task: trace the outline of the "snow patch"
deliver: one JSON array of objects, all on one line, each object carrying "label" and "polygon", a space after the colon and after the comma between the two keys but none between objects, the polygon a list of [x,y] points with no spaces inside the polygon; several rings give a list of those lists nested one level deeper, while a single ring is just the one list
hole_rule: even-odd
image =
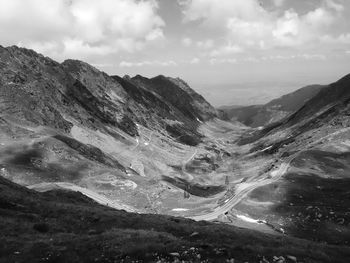
[{"label": "snow patch", "polygon": [[237,219],[238,218],[242,220],[250,223],[254,223],[259,224],[266,223],[266,221],[264,220],[258,220],[242,215],[237,215]]},{"label": "snow patch", "polygon": [[187,211],[190,209],[182,208],[175,208],[171,210],[174,211],[179,212],[183,211]]}]

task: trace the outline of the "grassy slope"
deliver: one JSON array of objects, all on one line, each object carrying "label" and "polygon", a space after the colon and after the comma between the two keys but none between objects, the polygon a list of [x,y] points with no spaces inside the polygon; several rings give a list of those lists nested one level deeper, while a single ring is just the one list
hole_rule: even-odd
[{"label": "grassy slope", "polygon": [[281,256],[292,255],[305,262],[347,262],[350,257],[350,249],[346,247],[337,247],[279,236],[271,236],[248,230],[224,225],[156,215],[147,215],[133,214],[115,210],[96,204],[89,199],[77,193],[65,192],[56,192],[38,193],[24,188],[0,177],[0,262],[119,262],[123,259],[142,259],[149,262],[157,261],[158,256],[172,262],[174,257],[169,254],[173,252],[179,253],[180,259],[189,260],[207,259],[211,262],[222,262],[230,258],[235,258],[236,262],[258,262],[264,256],[270,260],[274,256]]}]

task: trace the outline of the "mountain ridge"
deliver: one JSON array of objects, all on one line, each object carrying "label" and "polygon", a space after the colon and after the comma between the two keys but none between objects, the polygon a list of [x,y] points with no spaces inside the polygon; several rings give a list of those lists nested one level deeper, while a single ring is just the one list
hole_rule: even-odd
[{"label": "mountain ridge", "polygon": [[288,115],[292,114],[305,104],[308,100],[315,96],[319,91],[326,87],[325,85],[309,85],[275,99],[274,99],[267,103],[262,105],[240,106],[227,106],[219,108],[224,112],[225,119],[230,120],[234,120],[239,121],[248,126],[255,127],[259,127],[267,125],[282,119]]},{"label": "mountain ridge", "polygon": [[[14,47],[7,48],[2,48],[2,61],[10,60],[14,61],[17,55],[19,60],[27,61],[28,64],[38,62],[38,66],[31,69],[25,65],[25,69],[18,65],[14,65],[18,74],[11,77],[12,79],[7,83],[26,83],[22,71],[26,70],[28,76],[33,73],[38,75],[39,79],[31,75],[31,81],[41,81],[39,74],[45,74],[47,80],[51,74],[55,74],[55,83],[59,88],[50,92],[52,96],[58,99],[60,105],[55,107],[63,111],[69,111],[66,106],[79,108],[78,112],[84,111],[85,114],[92,115],[99,120],[119,128],[133,136],[137,135],[135,120],[145,123],[144,119],[153,118],[144,110],[139,110],[140,103],[136,103],[130,98],[122,85],[118,83],[121,79],[111,77],[84,62],[76,60],[66,60],[60,64],[39,54],[32,50]],[[193,140],[198,140],[200,136],[196,134],[195,130],[198,125],[198,119],[207,119],[216,117],[216,112],[214,108],[199,95],[187,86],[187,90],[191,90],[192,96],[186,92],[177,84],[165,77],[157,77],[149,80],[158,83],[157,90],[151,90],[158,96],[167,102],[167,112],[178,112],[174,114],[167,114],[167,117],[176,120],[178,117],[180,122],[185,122],[186,125],[182,125],[183,129],[188,131],[188,137],[194,136]],[[163,89],[170,90],[165,85],[170,85],[172,90],[180,95],[175,97],[171,96],[165,97]],[[66,126],[62,130],[68,130],[70,125],[66,122],[62,116],[63,112],[55,112]],[[76,114],[80,116],[70,116],[82,122],[86,123],[90,126],[95,126],[88,122],[89,117],[84,120],[80,119],[81,114]],[[55,102],[48,98],[50,106],[44,103],[46,107],[50,108]],[[206,106],[201,109],[197,106],[202,102]],[[183,108],[175,105],[178,103],[182,105],[190,105]],[[31,86],[31,90],[34,99],[35,88]],[[162,119],[155,120],[163,125]],[[136,118],[137,112],[143,113]],[[6,50],[11,56],[5,56]],[[36,92],[45,92],[45,91],[36,89]],[[43,104],[39,102],[33,102],[33,104]],[[46,91],[46,97],[51,95]],[[132,83],[138,85],[133,79]],[[130,81],[124,79],[124,83]],[[196,100],[193,98],[196,93]],[[176,116],[182,113],[183,116]],[[181,100],[186,101],[181,104]],[[154,110],[164,110],[155,108]],[[26,115],[31,115],[27,111]],[[158,93],[162,92],[163,96]],[[201,100],[199,103],[198,96]],[[73,98],[74,101],[69,101]]]},{"label": "mountain ridge", "polygon": [[[60,261],[70,258],[76,261],[98,261],[135,260],[175,262],[182,260],[236,261],[327,262],[347,262],[350,231],[347,194],[349,184],[350,92],[350,75],[324,88],[306,103],[302,99],[300,108],[278,121],[259,129],[220,119],[221,114],[182,80],[160,75],[152,78],[111,76],[82,61],[68,60],[58,63],[31,50],[16,47],[0,48],[0,205],[3,233],[0,237],[0,262],[2,253],[8,259],[37,261],[44,258]],[[16,222],[24,219],[24,224],[15,227]],[[110,208],[125,208],[130,213]],[[18,240],[18,233],[24,234],[25,238]],[[188,218],[215,222],[193,221]],[[296,107],[292,98],[291,108]],[[93,198],[100,206],[86,196]],[[31,241],[39,238],[41,242]]]}]

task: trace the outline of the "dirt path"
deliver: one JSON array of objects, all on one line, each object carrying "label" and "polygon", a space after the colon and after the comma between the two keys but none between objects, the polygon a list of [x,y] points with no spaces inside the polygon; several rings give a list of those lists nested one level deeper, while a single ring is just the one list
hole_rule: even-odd
[{"label": "dirt path", "polygon": [[191,174],[186,172],[186,165],[193,160],[193,159],[196,155],[197,154],[197,150],[195,150],[193,154],[192,154],[190,158],[185,161],[182,166],[182,170],[183,174],[184,174],[190,179],[188,180],[193,180],[194,178]]}]

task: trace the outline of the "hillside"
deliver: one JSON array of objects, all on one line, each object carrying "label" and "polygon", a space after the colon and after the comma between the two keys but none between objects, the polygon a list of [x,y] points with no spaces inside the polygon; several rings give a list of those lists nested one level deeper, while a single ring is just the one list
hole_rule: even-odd
[{"label": "hillside", "polygon": [[[161,127],[167,124],[166,120],[179,122],[179,125],[169,125],[178,131],[180,127],[186,127],[191,132],[195,134],[198,123],[196,117],[209,119],[216,116],[216,111],[203,99],[193,98],[199,95],[192,91],[191,95],[184,91],[180,86],[169,80],[164,83],[157,81],[160,77],[155,78],[159,90],[153,90],[153,98],[159,107],[153,108],[155,115],[145,110],[149,105],[142,104],[129,94],[126,87],[120,84],[117,77],[113,78],[85,63],[73,60],[67,60],[60,64],[33,51],[15,47],[1,48],[1,82],[2,116],[10,116],[19,120],[60,129],[64,132],[69,132],[75,121],[94,129],[98,129],[107,124],[114,128],[118,128],[132,136],[138,135],[136,123],[140,123],[154,127]],[[172,100],[175,96],[164,97],[162,91],[169,89],[184,96],[183,103],[190,106],[182,111],[177,108]],[[20,100],[24,101],[20,108],[14,104]],[[131,81],[119,79],[123,83]]]},{"label": "hillside", "polygon": [[131,262],[142,259],[146,262],[226,262],[311,262],[348,262],[350,233],[350,201],[348,197],[350,165],[349,75],[334,83],[324,87],[312,98],[306,101],[300,98],[317,91],[310,88],[271,102],[267,108],[278,108],[277,112],[290,111],[299,104],[299,109],[279,121],[258,129],[237,122],[220,119],[221,114],[181,79],[162,76],[151,78],[110,76],[82,61],[70,60],[58,63],[31,50],[15,47],[1,48],[0,53],[0,222],[3,231],[0,236],[0,262],[83,262]]},{"label": "hillside", "polygon": [[323,88],[317,95],[312,98],[294,113],[281,120],[266,126],[265,128],[260,131],[253,132],[252,134],[242,137],[240,143],[246,143],[253,142],[269,134],[273,135],[281,132],[284,134],[289,133],[288,139],[301,135],[310,130],[317,129],[324,131],[327,127],[334,130],[344,127],[348,127],[349,123],[348,118],[350,95],[350,75],[347,75],[339,80]]},{"label": "hillside", "polygon": [[[198,130],[202,120],[212,121],[216,116],[216,110],[182,80],[160,76],[150,80],[143,78],[145,83],[135,80],[143,77],[127,78],[111,77],[88,64],[78,60],[67,60],[60,64],[31,50],[14,47],[0,48],[0,138],[2,146],[0,150],[0,164],[6,171],[7,178],[23,185],[29,186],[45,183],[65,182],[108,195],[115,202],[146,211],[158,211],[167,200],[167,196],[182,195],[181,189],[173,188],[162,183],[162,176],[174,177],[178,167],[182,167],[195,150],[194,146],[204,143],[205,135]],[[210,152],[202,145],[195,152]],[[200,187],[204,182],[194,181]],[[164,195],[160,200],[160,192]]]},{"label": "hillside", "polygon": [[257,262],[262,259],[271,260],[275,256],[294,259],[305,262],[346,262],[345,258],[350,257],[350,248],[315,244],[305,241],[279,236],[265,235],[258,232],[245,230],[220,224],[193,221],[187,219],[163,216],[134,214],[116,210],[99,205],[80,194],[63,191],[52,191],[41,194],[17,185],[0,177],[0,225],[2,230],[0,236],[0,262],[132,262],[132,260],[142,260],[146,262],[155,262],[159,260],[163,262],[176,262],[181,259],[190,262],[196,262],[208,260],[212,262],[224,262],[228,260],[236,262]]},{"label": "hillside", "polygon": [[[349,175],[350,171],[349,147],[350,129],[350,75],[348,75],[324,88],[297,111],[288,117],[261,130],[252,132],[243,136],[239,141],[240,145],[250,143],[251,147],[250,153],[257,155],[273,156],[277,159],[283,159],[288,166],[283,176],[276,178],[273,183],[255,189],[241,202],[237,205],[236,209],[247,212],[250,216],[262,218],[271,224],[279,227],[283,227],[284,231],[298,237],[335,244],[347,244],[350,237],[349,222],[349,200],[347,196],[350,185]],[[267,204],[259,208],[255,204],[264,203]],[[278,171],[274,166],[270,169]]]},{"label": "hillside", "polygon": [[325,87],[321,85],[310,85],[312,86],[307,86],[285,95],[279,98],[273,100],[266,104],[262,105],[256,105],[240,107],[238,106],[234,106],[230,107],[228,106],[220,108],[225,114],[225,119],[238,121],[248,126],[254,127],[258,127],[267,125],[280,120],[289,115],[293,113],[303,106],[307,101],[315,96],[319,91]]}]

